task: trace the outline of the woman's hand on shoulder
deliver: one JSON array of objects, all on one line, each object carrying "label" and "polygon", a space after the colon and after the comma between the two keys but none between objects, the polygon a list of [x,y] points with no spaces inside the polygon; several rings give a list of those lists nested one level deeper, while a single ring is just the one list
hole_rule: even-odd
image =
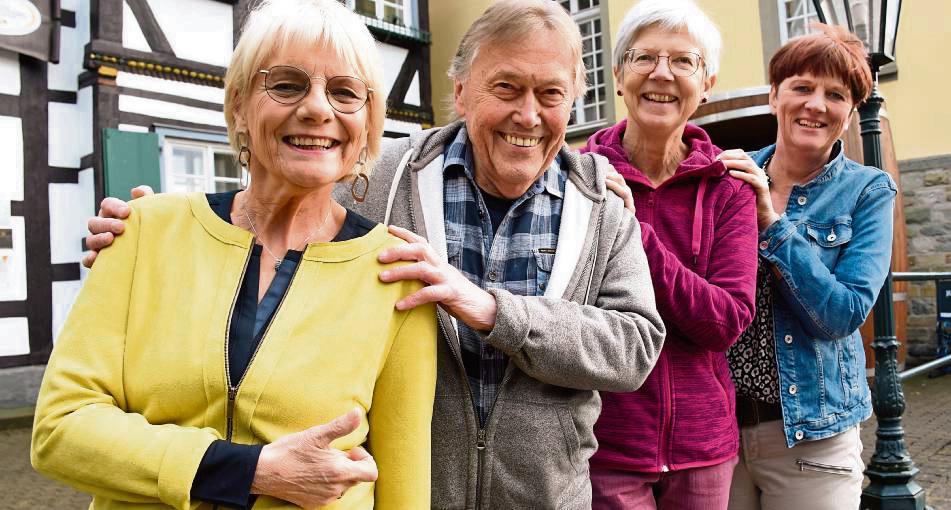
[{"label": "woman's hand on shoulder", "polygon": [[608,189],[622,199],[626,208],[633,214],[636,212],[632,191],[622,175],[616,171],[612,166],[611,169],[605,177],[605,184]]},{"label": "woman's hand on shoulder", "polygon": [[285,436],[263,447],[259,458],[252,485],[252,493],[271,496],[307,508],[327,505],[340,498],[352,487],[358,483],[375,481],[378,475],[376,463],[371,455],[362,448],[357,447],[345,452],[331,447],[331,442],[356,430],[360,423],[360,412],[355,409],[323,425],[315,426],[303,431]]},{"label": "woman's hand on shoulder", "polygon": [[724,163],[731,176],[748,183],[753,187],[757,198],[757,219],[760,232],[764,230],[780,218],[773,208],[769,187],[768,179],[764,170],[758,166],[752,158],[742,149],[731,149],[723,152],[716,158]]}]

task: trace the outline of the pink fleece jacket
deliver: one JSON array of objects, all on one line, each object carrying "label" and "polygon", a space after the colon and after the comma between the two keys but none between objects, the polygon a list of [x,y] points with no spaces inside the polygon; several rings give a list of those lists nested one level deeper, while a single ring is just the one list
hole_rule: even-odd
[{"label": "pink fleece jacket", "polygon": [[606,468],[642,472],[656,472],[712,465],[728,460],[738,453],[738,431],[734,414],[734,389],[725,353],[753,318],[757,262],[757,232],[755,197],[752,187],[730,176],[716,157],[721,151],[701,128],[688,124],[682,138],[691,150],[672,177],[655,188],[640,170],[630,164],[622,145],[627,120],[593,134],[584,150],[601,154],[623,175],[633,191],[637,217],[640,222],[658,308],[668,331],[661,355],[649,378],[638,391],[630,393],[601,393],[604,407],[594,430],[600,446],[590,463]]}]

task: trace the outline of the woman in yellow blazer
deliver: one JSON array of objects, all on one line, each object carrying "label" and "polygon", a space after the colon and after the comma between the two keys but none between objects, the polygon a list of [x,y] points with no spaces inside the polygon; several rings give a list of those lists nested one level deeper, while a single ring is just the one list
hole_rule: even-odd
[{"label": "woman in yellow blazer", "polygon": [[330,194],[336,182],[354,176],[354,195],[365,191],[367,170],[380,148],[385,108],[375,42],[360,19],[335,0],[265,0],[249,15],[226,77],[225,111],[231,142],[252,183],[245,190],[213,194],[161,195],[133,201],[124,234],[98,260],[72,310],[50,360],[38,400],[31,453],[34,466],[43,473],[94,495],[92,509],[245,507],[426,508],[430,501],[430,425],[435,379],[435,314],[432,306],[397,312],[395,302],[420,288],[420,282],[382,284],[377,253],[400,242],[379,226],[338,205]]}]

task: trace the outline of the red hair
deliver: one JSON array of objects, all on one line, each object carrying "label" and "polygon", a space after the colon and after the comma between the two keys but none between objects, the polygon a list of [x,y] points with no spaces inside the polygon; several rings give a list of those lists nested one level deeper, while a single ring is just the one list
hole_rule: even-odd
[{"label": "red hair", "polygon": [[868,97],[872,86],[872,75],[867,61],[868,56],[863,43],[853,34],[843,27],[815,23],[810,26],[817,31],[791,40],[778,50],[771,59],[769,65],[769,79],[772,87],[777,88],[785,79],[795,75],[810,73],[816,76],[839,78],[850,89],[853,105],[858,105]]}]

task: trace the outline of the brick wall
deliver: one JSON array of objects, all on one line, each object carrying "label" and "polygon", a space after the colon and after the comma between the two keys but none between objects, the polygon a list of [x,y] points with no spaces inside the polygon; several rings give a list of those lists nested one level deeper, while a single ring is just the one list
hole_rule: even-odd
[{"label": "brick wall", "polygon": [[[901,176],[908,244],[908,255],[909,271],[951,271],[951,155],[933,157],[903,161],[899,164]],[[907,334],[909,360],[914,364],[935,357],[935,329],[936,323],[935,286],[933,282],[909,283],[907,299],[909,312]]]}]

